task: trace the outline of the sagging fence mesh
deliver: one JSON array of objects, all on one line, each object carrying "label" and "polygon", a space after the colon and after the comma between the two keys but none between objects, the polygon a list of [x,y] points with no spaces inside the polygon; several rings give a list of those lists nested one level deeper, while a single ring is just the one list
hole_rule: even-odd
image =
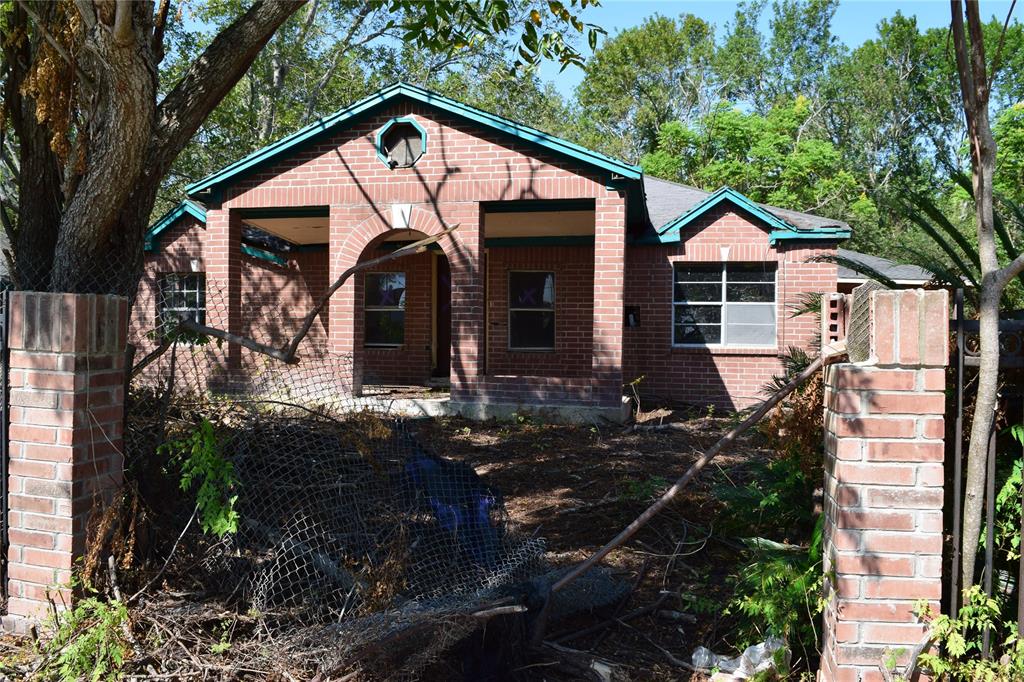
[{"label": "sagging fence mesh", "polygon": [[[357,673],[375,679],[417,678],[437,659],[499,615],[522,614],[543,602],[548,587],[560,574],[545,562],[543,540],[524,533],[510,521],[500,492],[488,486],[468,464],[443,458],[417,439],[413,428],[381,397],[355,395],[352,356],[328,351],[325,335],[312,334],[302,343],[298,364],[286,364],[182,329],[181,319],[227,319],[227,297],[208,281],[203,291],[161,290],[148,325],[144,311],[137,310],[132,339],[137,346],[136,363],[146,365],[132,380],[125,434],[126,467],[162,535],[161,556],[180,528],[187,528],[161,581],[172,599],[150,599],[147,608],[156,638],[167,651],[157,671],[161,675],[194,673],[197,657],[175,656],[173,632],[209,633],[230,614],[239,633],[205,665],[224,666],[227,656],[234,671],[307,676]],[[221,535],[202,530],[202,511],[191,506],[203,493],[197,476],[181,495],[172,488],[187,457],[226,463],[230,485],[217,504],[232,504],[232,530]],[[623,596],[626,585],[598,570],[558,595],[550,610],[552,619],[611,603]],[[298,316],[282,312],[275,327],[251,327],[258,342],[276,344]],[[208,425],[213,438],[196,437]]]}]

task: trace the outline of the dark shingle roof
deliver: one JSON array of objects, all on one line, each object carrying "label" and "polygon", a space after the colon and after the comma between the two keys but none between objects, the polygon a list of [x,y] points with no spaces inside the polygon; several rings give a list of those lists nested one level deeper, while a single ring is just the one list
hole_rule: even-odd
[{"label": "dark shingle roof", "polygon": [[[676,218],[686,213],[712,194],[693,187],[644,175],[643,179],[647,208],[652,227],[660,229]],[[799,230],[809,230],[830,227],[849,229],[848,225],[841,221],[766,205],[758,204],[765,210]]]},{"label": "dark shingle roof", "polygon": [[[860,263],[899,283],[926,283],[933,279],[933,273],[915,265],[907,264],[900,264],[881,257],[864,254],[839,247],[837,254],[840,258]],[[839,265],[837,274],[838,280],[851,280],[862,281],[867,280],[867,276],[843,265]]]}]

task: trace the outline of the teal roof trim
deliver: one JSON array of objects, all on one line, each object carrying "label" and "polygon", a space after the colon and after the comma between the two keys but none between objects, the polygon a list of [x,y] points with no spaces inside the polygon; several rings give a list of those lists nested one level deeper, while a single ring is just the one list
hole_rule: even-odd
[{"label": "teal roof trim", "polygon": [[256,248],[246,244],[241,244],[241,252],[246,255],[254,258],[264,260],[279,266],[284,266],[288,263],[285,259],[271,252],[262,249]]},{"label": "teal roof trim", "polygon": [[186,188],[186,193],[190,196],[219,187],[278,158],[282,155],[324,134],[334,132],[361,115],[398,97],[403,97],[435,107],[449,113],[510,135],[524,141],[572,158],[590,166],[631,179],[641,179],[642,172],[639,166],[631,165],[543,132],[409,84],[400,82],[383,89],[344,109],[320,120],[223,168]]},{"label": "teal roof trim", "polygon": [[811,230],[786,230],[772,231],[769,235],[769,241],[770,245],[775,245],[778,241],[799,240],[844,240],[850,238],[852,232],[849,228],[833,227],[824,227]]},{"label": "teal roof trim", "polygon": [[774,230],[792,231],[797,230],[794,226],[780,219],[732,188],[725,186],[711,194],[684,214],[670,222],[659,230],[660,235],[666,235],[673,232],[677,233],[694,221],[721,203],[726,201],[762,220]]},{"label": "teal roof trim", "polygon": [[165,214],[147,230],[144,239],[144,251],[151,252],[157,249],[159,235],[174,224],[181,218],[187,215],[192,216],[202,224],[206,224],[206,211],[204,207],[186,199]]},{"label": "teal roof trim", "polygon": [[774,246],[777,242],[789,240],[840,240],[849,238],[851,234],[849,227],[829,226],[810,229],[800,229],[777,216],[730,187],[722,187],[707,197],[688,211],[662,227],[657,234],[646,234],[634,240],[633,244],[664,244],[681,242],[680,234],[683,229],[713,208],[725,201],[761,220],[771,228],[769,235],[769,244]]}]

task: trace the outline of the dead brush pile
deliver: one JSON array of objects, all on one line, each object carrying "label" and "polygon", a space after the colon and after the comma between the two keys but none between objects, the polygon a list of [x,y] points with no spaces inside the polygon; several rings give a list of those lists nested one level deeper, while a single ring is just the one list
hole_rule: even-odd
[{"label": "dead brush pile", "polygon": [[[122,497],[98,512],[90,525],[90,548],[79,573],[81,599],[72,611],[53,618],[39,654],[7,673],[19,678],[72,679],[92,671],[173,679],[303,679],[338,675],[390,679],[416,676],[437,657],[496,617],[521,612],[554,578],[545,565],[543,540],[522,535],[509,520],[500,494],[483,483],[469,465],[435,456],[415,440],[402,422],[365,411],[338,417],[306,408],[180,399],[147,411],[135,409],[126,436],[128,485]],[[621,596],[621,585],[598,571],[556,606],[556,615],[608,603]]]}]

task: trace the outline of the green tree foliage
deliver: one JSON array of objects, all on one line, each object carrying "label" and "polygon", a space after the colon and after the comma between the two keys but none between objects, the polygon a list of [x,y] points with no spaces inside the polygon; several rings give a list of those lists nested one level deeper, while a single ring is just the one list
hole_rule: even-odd
[{"label": "green tree foliage", "polygon": [[828,140],[815,135],[813,128],[808,130],[811,119],[810,100],[799,96],[795,102],[772,109],[765,115],[744,112],[734,107],[722,106],[690,127],[678,121],[667,124],[661,129],[656,150],[642,158],[642,167],[650,174],[711,190],[727,185],[755,200],[777,206],[814,212],[865,224],[878,218],[874,204],[862,195],[858,181],[844,163],[841,152]]},{"label": "green tree foliage", "polygon": [[692,119],[706,105],[713,78],[712,63],[715,51],[713,26],[698,17],[686,13],[677,19],[656,15],[648,18],[639,26],[622,31],[602,45],[589,62],[587,74],[575,93],[580,107],[581,137],[585,143],[623,159],[634,160],[655,147],[659,130],[666,122]]}]

